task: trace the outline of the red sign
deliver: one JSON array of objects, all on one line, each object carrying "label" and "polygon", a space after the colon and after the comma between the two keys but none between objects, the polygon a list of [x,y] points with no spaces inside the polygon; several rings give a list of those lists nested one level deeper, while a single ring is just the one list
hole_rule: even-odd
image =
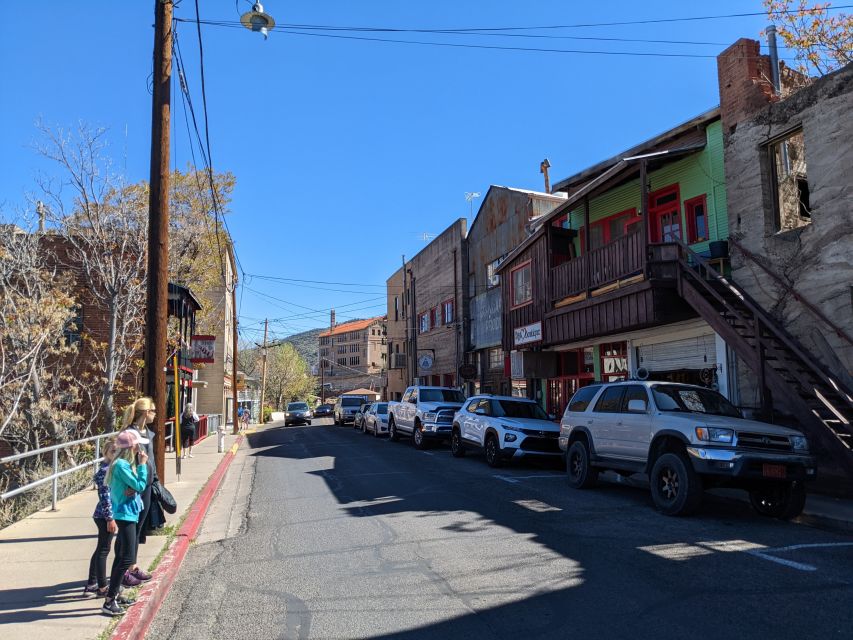
[{"label": "red sign", "polygon": [[193,335],[191,339],[190,361],[194,363],[214,363],[215,345],[216,337],[211,335]]}]

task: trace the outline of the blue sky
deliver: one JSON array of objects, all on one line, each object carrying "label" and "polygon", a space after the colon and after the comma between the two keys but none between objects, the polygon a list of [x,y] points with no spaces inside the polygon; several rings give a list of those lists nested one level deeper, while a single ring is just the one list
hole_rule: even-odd
[{"label": "blue sky", "polygon": [[[715,59],[573,54],[392,44],[274,32],[267,41],[243,29],[205,26],[203,32],[212,155],[216,170],[231,170],[238,179],[228,220],[248,286],[240,295],[241,328],[246,338],[257,339],[265,317],[273,318],[272,337],[328,324],[328,308],[337,306],[339,320],[383,313],[384,280],[400,265],[401,255],[412,256],[424,246],[423,233],[436,234],[469,211],[464,192],[486,192],[491,183],[541,190],[540,160],[549,157],[553,182],[703,112],[718,103]],[[122,2],[42,0],[38,3],[4,3],[0,13],[0,55],[5,73],[0,125],[4,171],[0,173],[0,200],[7,210],[24,205],[37,171],[48,169],[30,147],[37,139],[35,120],[68,127],[80,120],[110,128],[113,154],[120,162],[126,148],[129,179],[148,179],[151,98],[148,90],[153,38],[153,1]],[[557,25],[710,15],[761,11],[760,0],[719,0],[711,5],[663,1],[608,1],[596,2],[490,0],[413,2],[401,0],[338,0],[303,2],[268,0],[264,7],[281,24],[444,29]],[[720,20],[511,32],[551,38],[366,33],[362,36],[482,45],[715,55],[740,36],[757,37],[767,21],[759,16]],[[195,25],[182,23],[177,29],[197,110],[202,109]],[[173,162],[182,168],[191,160],[179,95],[173,95]],[[232,0],[202,0],[202,19],[236,21],[239,13]],[[552,36],[677,40],[715,44],[676,44],[557,39]],[[175,17],[195,19],[193,0],[181,0]],[[287,283],[257,276],[353,284]],[[251,5],[239,0],[240,13]]]}]

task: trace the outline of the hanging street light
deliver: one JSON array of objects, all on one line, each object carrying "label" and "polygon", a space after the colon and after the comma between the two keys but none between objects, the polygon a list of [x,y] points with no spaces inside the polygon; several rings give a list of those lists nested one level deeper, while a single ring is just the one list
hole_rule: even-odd
[{"label": "hanging street light", "polygon": [[251,11],[246,13],[241,16],[241,23],[248,29],[254,32],[259,32],[267,39],[270,31],[275,25],[275,20],[268,14],[264,12],[264,8],[260,2],[255,2],[252,7]]}]

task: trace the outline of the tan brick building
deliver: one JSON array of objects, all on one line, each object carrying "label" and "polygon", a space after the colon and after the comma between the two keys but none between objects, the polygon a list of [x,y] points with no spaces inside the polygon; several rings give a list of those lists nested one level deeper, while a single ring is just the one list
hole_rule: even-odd
[{"label": "tan brick building", "polygon": [[467,312],[464,272],[467,261],[467,220],[461,217],[417,254],[387,280],[389,368],[387,394],[388,400],[398,400],[407,386],[416,383],[428,385],[459,386],[458,369],[463,360]]},{"label": "tan brick building", "polygon": [[334,395],[360,388],[381,389],[385,386],[385,375],[387,368],[387,335],[386,318],[382,316],[343,323],[321,333],[318,337],[318,350],[323,382],[328,385],[326,395]]}]

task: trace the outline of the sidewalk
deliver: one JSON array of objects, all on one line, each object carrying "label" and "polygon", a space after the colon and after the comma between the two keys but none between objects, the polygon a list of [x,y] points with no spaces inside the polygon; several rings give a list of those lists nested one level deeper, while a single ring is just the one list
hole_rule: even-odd
[{"label": "sidewalk", "polygon": [[[91,516],[98,498],[94,490],[86,490],[62,500],[56,512],[41,511],[0,531],[0,635],[5,639],[27,638],[31,640],[95,640],[107,627],[111,620],[100,613],[101,599],[80,595],[88,574],[89,560],[95,547],[96,529]],[[225,455],[217,452],[217,437],[213,434],[194,447],[194,458],[183,460],[181,482],[176,481],[174,452],[166,455],[166,485],[178,502],[178,513],[167,516],[167,525],[175,525],[187,513],[199,492]],[[138,562],[145,569],[158,556],[167,540],[167,536],[149,536],[146,544],[139,547]],[[226,452],[238,436],[225,435]],[[107,564],[108,572],[112,561],[112,553]]]}]

